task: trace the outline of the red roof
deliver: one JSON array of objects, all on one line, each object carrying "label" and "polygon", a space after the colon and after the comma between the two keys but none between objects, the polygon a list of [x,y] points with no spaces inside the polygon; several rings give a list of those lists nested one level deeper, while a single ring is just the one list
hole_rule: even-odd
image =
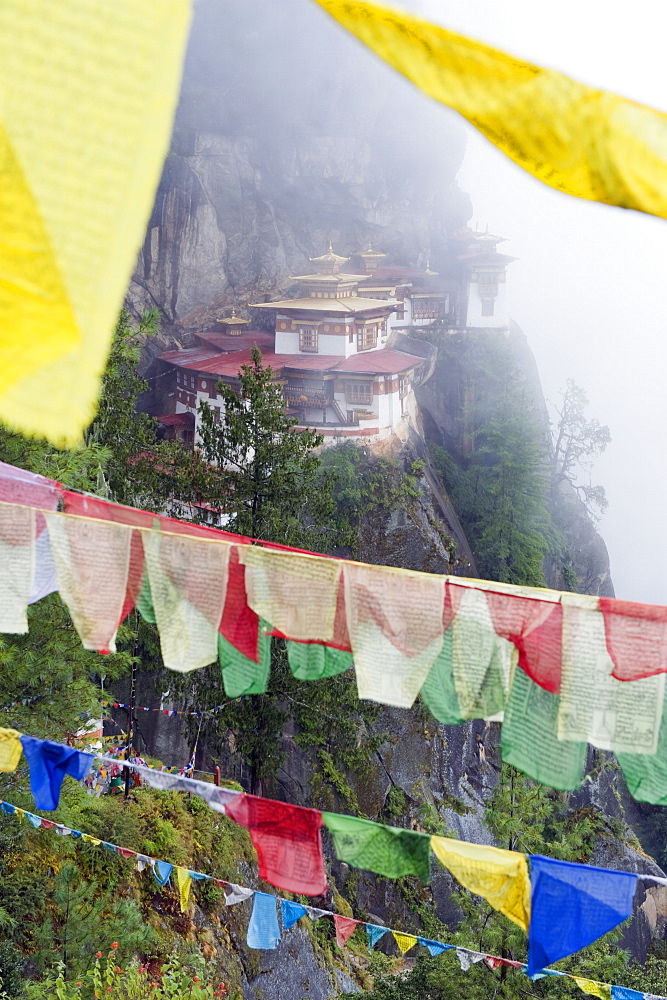
[{"label": "red roof", "polygon": [[[290,355],[268,352],[261,354],[264,367],[272,367],[278,372],[284,369],[307,371],[329,371],[356,372],[368,374],[393,374],[418,366],[425,359],[402,352],[385,348],[354,354],[346,359],[339,355],[301,354]],[[236,378],[242,365],[251,363],[250,350],[235,353],[219,354],[202,361],[185,359],[186,355],[193,353],[189,351],[171,352],[162,355],[162,360],[169,361],[178,367],[211,374]]]},{"label": "red roof", "polygon": [[157,416],[155,419],[162,424],[166,426],[194,426],[195,419],[193,413],[189,412],[185,412],[181,413],[171,414]]},{"label": "red roof", "polygon": [[273,349],[275,342],[275,334],[267,331],[255,330],[248,330],[241,334],[236,336],[221,332],[201,332],[194,335],[200,340],[215,347],[220,351],[231,352],[246,350],[255,346]]},{"label": "red roof", "polygon": [[206,348],[201,347],[191,349],[167,351],[160,355],[160,360],[175,364],[179,367],[195,367],[197,362],[203,362],[219,356],[219,351],[214,350],[212,347]]}]

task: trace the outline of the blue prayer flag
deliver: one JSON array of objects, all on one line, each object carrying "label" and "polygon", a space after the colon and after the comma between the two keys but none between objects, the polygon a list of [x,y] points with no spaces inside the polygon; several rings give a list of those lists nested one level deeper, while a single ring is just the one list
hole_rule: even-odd
[{"label": "blue prayer flag", "polygon": [[41,828],[41,817],[26,811],[25,814],[31,824],[36,828]]},{"label": "blue prayer flag", "polygon": [[173,866],[172,864],[156,859],[152,867],[153,873],[158,883],[163,886],[168,882]]},{"label": "blue prayer flag", "polygon": [[307,909],[301,904],[282,899],[280,901],[283,930],[289,930],[302,916],[307,915]]},{"label": "blue prayer flag", "polygon": [[547,966],[585,947],[615,927],[632,913],[637,876],[631,873],[571,863],[540,856],[530,856],[531,874],[531,917],[528,936],[529,942],[528,975],[532,976]]},{"label": "blue prayer flag", "polygon": [[444,952],[444,951],[452,949],[454,946],[431,940],[420,937],[418,939],[418,943],[428,948],[431,956],[436,956]]},{"label": "blue prayer flag", "polygon": [[645,994],[641,992],[624,987],[612,985],[611,990],[611,994],[612,1000],[644,1000]]},{"label": "blue prayer flag", "polygon": [[4,801],[0,803],[0,809],[7,814],[11,815],[15,813],[15,807],[11,804]]},{"label": "blue prayer flag", "polygon": [[210,879],[212,877],[206,874],[189,870],[189,874],[191,879],[196,880]]},{"label": "blue prayer flag", "polygon": [[276,948],[281,938],[278,922],[276,903],[276,897],[262,892],[254,891],[253,908],[247,931],[247,943],[250,948],[270,950]]},{"label": "blue prayer flag", "polygon": [[382,938],[389,928],[368,923],[366,925],[366,931],[368,939],[369,948],[372,950],[377,942]]},{"label": "blue prayer flag", "polygon": [[23,735],[19,739],[29,763],[31,791],[35,802],[35,807],[44,810],[52,810],[57,809],[61,785],[67,773],[77,780],[83,780],[94,762],[94,757],[64,745]]}]

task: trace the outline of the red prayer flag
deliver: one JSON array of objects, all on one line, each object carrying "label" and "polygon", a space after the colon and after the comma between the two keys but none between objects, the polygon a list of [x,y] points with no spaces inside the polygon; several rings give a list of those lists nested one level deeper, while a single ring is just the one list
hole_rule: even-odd
[{"label": "red prayer flag", "polygon": [[137,852],[127,848],[116,846],[115,849],[116,852],[125,858],[130,858],[128,857],[136,856]]},{"label": "red prayer flag", "polygon": [[361,921],[334,913],[333,917],[335,928],[337,945],[342,948],[345,944]]},{"label": "red prayer flag", "polygon": [[226,807],[226,814],[248,830],[258,855],[260,877],[275,886],[298,894],[321,895],[326,890],[327,884],[322,851],[320,831],[322,824],[321,811],[245,794],[235,797]]},{"label": "red prayer flag", "polygon": [[555,694],[560,692],[562,656],[562,609],[560,603],[556,603],[496,592],[485,591],[494,628],[499,636],[512,642],[518,650],[518,664],[533,681],[546,690]]},{"label": "red prayer flag", "polygon": [[640,604],[611,598],[599,597],[599,605],[604,617],[607,649],[614,663],[613,675],[617,680],[630,681],[648,677],[667,671],[667,607]]},{"label": "red prayer flag", "polygon": [[240,563],[236,549],[232,547],[228,567],[228,579],[225,603],[219,630],[225,639],[229,642],[243,655],[255,662],[259,662],[259,617],[248,605],[245,584],[245,566]]}]

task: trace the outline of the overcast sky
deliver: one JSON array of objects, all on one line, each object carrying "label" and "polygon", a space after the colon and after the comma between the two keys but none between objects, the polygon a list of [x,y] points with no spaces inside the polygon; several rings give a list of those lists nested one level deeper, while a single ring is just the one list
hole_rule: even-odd
[{"label": "overcast sky", "polygon": [[[618,597],[667,605],[667,269],[667,221],[570,198],[540,184],[505,158],[469,127],[468,150],[458,181],[471,195],[476,223],[510,239],[500,249],[520,259],[508,270],[511,313],[522,327],[535,354],[547,399],[554,401],[566,377],[573,377],[590,395],[589,414],[610,426],[613,443],[597,464],[593,480],[606,486],[610,509],[599,526],[610,551],[612,574]],[[519,0],[404,0],[403,6],[507,51],[667,111],[667,78],[664,49],[667,12],[654,0],[637,0],[630,4],[606,0],[561,0],[556,4]]]}]

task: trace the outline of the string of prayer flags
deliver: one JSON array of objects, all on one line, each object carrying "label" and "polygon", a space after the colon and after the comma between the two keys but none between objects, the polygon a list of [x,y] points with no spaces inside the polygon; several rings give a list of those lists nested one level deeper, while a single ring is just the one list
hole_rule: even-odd
[{"label": "string of prayer flags", "polygon": [[543,183],[573,196],[667,217],[667,115],[614,94],[581,83],[561,73],[525,61],[490,46],[398,10],[359,0],[317,0],[321,7],[384,60],[426,94],[457,111],[508,157]]},{"label": "string of prayer flags", "polygon": [[348,939],[349,939],[361,922],[353,918],[334,913],[333,917],[335,929],[336,943],[340,948],[344,947]]},{"label": "string of prayer flags", "polygon": [[165,666],[181,672],[204,667],[218,658],[218,631],[225,601],[230,550],[230,544],[224,541],[213,541],[157,532],[143,532],[143,543],[151,595],[160,637],[161,649]]},{"label": "string of prayer flags", "polygon": [[268,621],[284,634],[297,641],[333,641],[336,615],[338,585],[341,573],[341,564],[338,560],[311,557],[289,552],[247,546],[238,549],[239,560],[245,567],[245,581],[248,604],[260,617]]},{"label": "string of prayer flags", "polygon": [[316,810],[244,794],[231,799],[226,806],[226,814],[248,830],[258,855],[260,877],[276,886],[298,894],[321,895],[326,891],[327,881],[322,850],[320,831],[323,819],[322,814]]},{"label": "string of prayer flags", "polygon": [[527,931],[530,920],[530,908],[531,886],[528,871],[526,856],[520,853],[485,845],[473,844],[438,836],[431,836],[431,848],[438,859],[464,887],[475,894],[483,897],[496,909]]},{"label": "string of prayer flags", "polygon": [[367,820],[323,811],[322,816],[323,823],[332,835],[337,858],[356,867],[366,869],[391,878],[398,878],[413,873],[426,884],[430,881],[430,839],[427,835],[404,829],[378,824]]},{"label": "string of prayer flags", "polygon": [[573,790],[579,787],[583,777],[588,748],[588,743],[558,739],[559,697],[540,687],[521,670],[515,674],[509,699],[505,709],[501,733],[502,759],[540,783],[560,790]]},{"label": "string of prayer flags", "polygon": [[417,936],[393,930],[392,935],[401,953],[404,954],[418,943],[418,938]]},{"label": "string of prayer flags", "polygon": [[388,932],[389,928],[383,926],[367,923],[366,924],[366,930],[369,948],[372,951],[376,943]]},{"label": "string of prayer flags", "polygon": [[528,968],[529,975],[585,947],[615,927],[632,914],[637,878],[636,874],[583,865],[579,865],[540,856],[531,856],[531,916],[528,932],[529,951]]},{"label": "string of prayer flags", "polygon": [[56,7],[47,0],[7,0],[0,11],[0,91],[1,95],[0,150],[4,180],[0,214],[0,228],[6,234],[0,249],[0,269],[3,275],[3,330],[0,340],[3,362],[0,377],[0,421],[24,433],[46,437],[58,447],[76,445],[92,418],[113,331],[152,206],[170,136],[190,18],[189,0],[120,0],[112,4],[76,0]]},{"label": "string of prayer flags", "polygon": [[[442,647],[445,597],[445,578],[386,567],[347,563],[344,568],[345,602],[347,623],[354,659],[359,697],[398,707],[410,709]],[[406,601],[406,587],[411,592],[411,600]]]},{"label": "string of prayer flags", "polygon": [[37,739],[23,734],[20,739],[25,754],[29,763],[31,792],[37,809],[52,810],[57,809],[62,782],[67,774],[79,781],[83,780],[90,769],[94,760],[92,756],[55,742]]},{"label": "string of prayer flags", "polygon": [[21,734],[16,730],[9,728],[0,728],[0,772],[10,772],[15,771],[18,766],[22,751],[22,745],[20,741]]},{"label": "string of prayer flags", "polygon": [[280,898],[281,918],[284,931],[290,929],[302,917],[307,915],[307,908],[301,904]]},{"label": "string of prayer flags", "polygon": [[272,950],[277,947],[281,936],[278,922],[275,897],[260,891],[254,892],[252,913],[247,931],[247,943],[250,948]]}]

